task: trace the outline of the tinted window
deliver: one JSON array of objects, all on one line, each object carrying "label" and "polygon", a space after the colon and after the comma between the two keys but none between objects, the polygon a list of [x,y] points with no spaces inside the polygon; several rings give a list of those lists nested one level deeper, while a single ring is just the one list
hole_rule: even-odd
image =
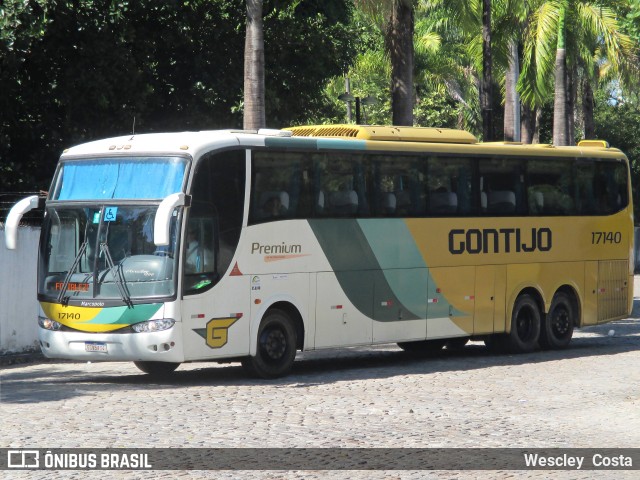
[{"label": "tinted window", "polygon": [[187,227],[187,237],[185,243],[185,293],[196,293],[215,284],[229,267],[240,237],[244,208],[244,195],[246,171],[245,162],[246,154],[245,150],[233,150],[221,152],[205,154],[197,164],[191,191],[192,199]]},{"label": "tinted window", "polygon": [[628,204],[626,165],[621,161],[580,160],[561,158],[522,159],[518,158],[479,158],[456,156],[426,156],[353,152],[283,152],[258,150],[253,152],[253,180],[251,200],[250,222],[255,223],[290,218],[392,217],[501,216],[550,216],[586,214],[612,214]]},{"label": "tinted window", "polygon": [[429,157],[427,164],[427,196],[428,214],[432,216],[462,216],[471,214],[474,209],[473,180],[473,166],[470,158]]},{"label": "tinted window", "polygon": [[370,212],[367,190],[368,179],[367,164],[364,156],[359,154],[340,153],[334,154],[317,155],[314,164],[314,171],[316,178],[318,205],[317,213],[321,216],[340,217],[369,216]]},{"label": "tinted window", "polygon": [[526,212],[524,181],[524,164],[522,160],[503,158],[495,158],[491,159],[481,159],[479,163],[481,204],[482,212],[488,216],[522,215]]},{"label": "tinted window", "polygon": [[529,215],[576,215],[576,204],[574,198],[574,182],[573,167],[574,163],[572,159],[538,159],[527,162],[528,183],[527,192]]},{"label": "tinted window", "polygon": [[426,184],[424,172],[425,162],[418,157],[385,155],[374,155],[371,159],[371,165],[373,176],[371,202],[373,215],[380,217],[407,217],[424,215],[426,208]]},{"label": "tinted window", "polygon": [[604,215],[616,213],[628,205],[627,174],[627,169],[624,163],[617,161],[581,161],[577,165],[576,181],[577,185],[577,197],[578,213],[588,215]]}]

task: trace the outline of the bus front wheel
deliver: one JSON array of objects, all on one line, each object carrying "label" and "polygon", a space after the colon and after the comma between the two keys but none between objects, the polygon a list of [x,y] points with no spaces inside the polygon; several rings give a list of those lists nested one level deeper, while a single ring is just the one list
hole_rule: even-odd
[{"label": "bus front wheel", "polygon": [[166,362],[146,361],[135,361],[134,363],[137,368],[143,372],[153,376],[158,376],[170,374],[174,372],[181,363]]},{"label": "bus front wheel", "polygon": [[571,340],[573,334],[575,317],[573,305],[568,295],[562,292],[558,292],[553,298],[551,305],[542,326],[540,336],[540,344],[542,348],[551,349],[558,349],[567,347]]},{"label": "bus front wheel", "polygon": [[524,294],[519,296],[514,304],[511,323],[511,332],[506,336],[507,350],[513,353],[528,353],[534,351],[538,346],[540,336],[541,324],[541,316],[538,304],[534,298],[528,294]]},{"label": "bus front wheel", "polygon": [[297,337],[295,328],[288,314],[278,309],[272,309],[265,315],[260,324],[258,334],[256,355],[247,357],[242,360],[243,367],[251,374],[265,379],[269,379],[281,377],[289,373],[293,365],[296,354]]}]

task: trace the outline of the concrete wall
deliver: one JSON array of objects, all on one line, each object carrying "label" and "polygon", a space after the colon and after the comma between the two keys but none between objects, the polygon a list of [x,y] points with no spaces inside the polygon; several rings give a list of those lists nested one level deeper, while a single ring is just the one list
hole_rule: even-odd
[{"label": "concrete wall", "polygon": [[37,325],[38,307],[36,295],[37,263],[37,254],[40,229],[35,227],[20,227],[18,237],[18,248],[14,250],[7,250],[5,246],[4,227],[0,225],[0,354],[39,350],[37,339]]}]

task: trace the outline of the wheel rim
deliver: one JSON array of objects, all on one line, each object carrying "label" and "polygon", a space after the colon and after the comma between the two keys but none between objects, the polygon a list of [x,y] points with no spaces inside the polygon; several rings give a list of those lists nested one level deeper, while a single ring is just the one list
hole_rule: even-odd
[{"label": "wheel rim", "polygon": [[268,329],[263,332],[260,338],[260,348],[264,355],[265,360],[270,361],[271,363],[279,361],[285,355],[287,348],[287,341],[285,333],[279,329]]},{"label": "wheel rim", "polygon": [[525,342],[531,339],[535,333],[535,316],[532,308],[528,307],[520,308],[516,321],[516,331],[518,338]]},{"label": "wheel rim", "polygon": [[555,309],[553,313],[552,318],[551,327],[553,335],[557,338],[563,338],[567,336],[570,331],[571,321],[570,316],[571,318],[570,311],[566,307],[562,306]]}]

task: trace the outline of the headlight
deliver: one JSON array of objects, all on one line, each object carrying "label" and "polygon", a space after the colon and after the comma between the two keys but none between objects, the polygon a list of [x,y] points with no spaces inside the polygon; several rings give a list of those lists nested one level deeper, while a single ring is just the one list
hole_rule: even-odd
[{"label": "headlight", "polygon": [[145,322],[137,323],[130,326],[134,331],[138,333],[147,332],[153,332],[165,330],[170,329],[176,322],[172,319],[162,319],[158,320],[150,320]]},{"label": "headlight", "polygon": [[48,330],[55,331],[60,330],[62,326],[62,324],[58,322],[45,317],[38,316],[38,322],[39,326],[43,328]]}]

